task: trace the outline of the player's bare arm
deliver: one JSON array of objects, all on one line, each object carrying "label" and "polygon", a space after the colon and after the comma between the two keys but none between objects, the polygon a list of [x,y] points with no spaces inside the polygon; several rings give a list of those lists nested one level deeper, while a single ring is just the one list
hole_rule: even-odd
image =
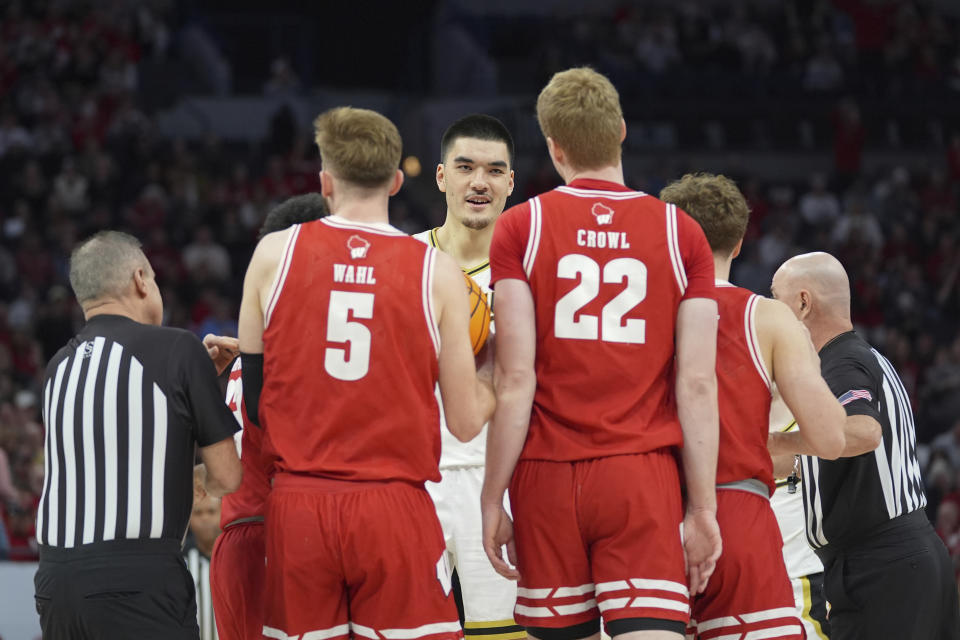
[{"label": "player's bare arm", "polygon": [[795,456],[791,454],[771,456],[773,464],[773,474],[775,478],[786,478],[796,471],[798,478],[802,475],[799,467],[795,469]]},{"label": "player's bare arm", "polygon": [[763,354],[781,396],[798,423],[799,429],[793,432],[771,434],[771,439],[776,440],[781,436],[806,443],[805,451],[775,451],[780,454],[806,453],[827,459],[834,459],[842,454],[845,442],[844,431],[845,412],[830,390],[820,374],[819,359],[804,327],[785,304],[772,299],[761,299],[757,307],[757,330]]},{"label": "player's bare arm", "polygon": [[276,277],[283,250],[291,231],[287,229],[269,234],[259,242],[252,257],[245,276],[238,325],[238,341],[241,357],[244,361],[242,370],[244,399],[250,421],[259,426],[259,392],[262,387],[264,312],[267,306],[272,284]]},{"label": "player's bare arm", "polygon": [[[873,417],[862,415],[846,416],[843,422],[843,432],[845,439],[845,444],[841,452],[837,457],[853,457],[874,451],[880,444],[882,440],[882,434],[881,425]],[[768,442],[768,448],[775,460],[778,454],[795,454],[815,456],[814,448],[805,436],[802,425],[798,431],[787,433],[771,433]]]},{"label": "player's bare arm", "polygon": [[[495,383],[497,404],[493,419],[488,427],[484,484],[481,495],[484,549],[494,568],[498,573],[510,579],[518,579],[512,523],[503,506],[503,499],[526,439],[536,386],[535,362],[536,334],[533,298],[529,286],[524,280],[506,279],[498,282],[495,287],[498,313],[498,328],[495,358]],[[501,554],[504,545],[507,549],[507,563]]]},{"label": "player's bare arm", "polygon": [[462,272],[451,257],[441,252],[437,252],[433,293],[438,308],[440,337],[439,370],[439,384],[448,430],[461,441],[468,442],[476,436],[493,413],[494,398],[489,379],[478,377],[469,335],[469,307]]},{"label": "player's bare arm", "polygon": [[291,231],[288,229],[268,234],[257,245],[245,275],[238,328],[239,348],[242,353],[263,353],[262,337],[264,326],[264,310],[268,303],[269,290],[276,276],[283,250]]},{"label": "player's bare arm", "polygon": [[221,497],[234,491],[239,488],[242,478],[242,468],[236,451],[236,447],[233,437],[230,437],[208,446],[200,448],[200,455],[205,469],[204,482],[204,488],[209,495],[216,497]]},{"label": "player's bare arm", "polygon": [[682,463],[687,487],[687,503],[684,521],[684,544],[691,594],[702,593],[723,549],[716,519],[716,472],[719,430],[716,371],[717,304],[713,299],[693,298],[681,302],[678,312],[676,342],[677,379],[676,392],[678,415],[683,433]]}]

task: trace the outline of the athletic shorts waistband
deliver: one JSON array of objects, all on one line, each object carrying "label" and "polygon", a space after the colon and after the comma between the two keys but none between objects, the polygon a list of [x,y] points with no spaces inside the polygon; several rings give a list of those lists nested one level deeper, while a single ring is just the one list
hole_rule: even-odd
[{"label": "athletic shorts waistband", "polygon": [[401,480],[351,480],[337,479],[311,475],[282,472],[276,474],[273,479],[273,490],[281,489],[322,493],[344,493],[369,490],[373,488],[393,486],[406,486],[415,488],[424,489],[424,484],[417,484]]},{"label": "athletic shorts waistband", "polygon": [[766,484],[759,480],[751,478],[732,482],[717,484],[715,489],[722,490],[738,490],[748,492],[756,495],[764,499],[769,500],[770,494],[769,488]]},{"label": "athletic shorts waistband", "polygon": [[182,546],[179,540],[167,539],[122,539],[99,542],[68,548],[40,545],[39,550],[40,562],[65,562],[107,555],[123,554],[134,555],[180,555],[182,551]]}]

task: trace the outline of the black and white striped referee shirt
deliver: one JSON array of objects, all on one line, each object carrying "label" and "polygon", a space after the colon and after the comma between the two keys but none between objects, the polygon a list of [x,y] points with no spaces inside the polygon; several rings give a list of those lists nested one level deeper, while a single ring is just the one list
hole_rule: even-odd
[{"label": "black and white striped referee shirt", "polygon": [[43,419],[46,427],[44,487],[37,518],[37,541],[44,546],[71,548],[117,539],[172,539],[182,543],[192,507],[195,445],[208,446],[230,437],[237,429],[237,423],[223,402],[212,363],[200,341],[188,331],[141,324],[120,315],[97,315],[51,360],[46,369],[43,390]]},{"label": "black and white striped referee shirt", "polygon": [[828,460],[803,456],[803,487],[807,539],[815,550],[829,545],[844,546],[861,539],[876,527],[902,515],[924,508],[926,503],[917,456],[914,420],[908,396],[897,373],[889,361],[855,332],[851,331],[836,336],[820,350],[822,375],[849,415],[864,415],[872,417],[882,426],[882,441],[876,450],[854,457]]}]

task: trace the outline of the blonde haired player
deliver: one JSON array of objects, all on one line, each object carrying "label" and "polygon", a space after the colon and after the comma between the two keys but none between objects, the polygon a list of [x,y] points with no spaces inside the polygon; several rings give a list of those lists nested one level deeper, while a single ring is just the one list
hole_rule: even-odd
[{"label": "blonde haired player", "polygon": [[276,469],[266,511],[266,580],[263,635],[268,638],[385,638],[455,640],[463,636],[453,599],[442,532],[423,482],[439,479],[439,411],[434,393],[437,382],[447,405],[447,428],[462,441],[475,437],[493,410],[491,387],[478,377],[469,338],[469,315],[463,276],[452,258],[415,240],[388,224],[388,201],[400,188],[404,176],[398,169],[402,143],[395,125],[374,111],[341,107],[322,113],[314,123],[322,163],[321,188],[332,215],[266,236],[258,245],[246,274],[239,326],[244,404],[249,418],[264,429],[267,451]]},{"label": "blonde haired player", "polygon": [[[488,115],[472,114],[459,119],[448,127],[441,139],[441,158],[436,170],[437,186],[446,196],[447,212],[443,225],[413,236],[451,255],[465,272],[485,291],[491,304],[489,249],[495,225],[514,186],[513,158],[514,146],[510,133],[500,121]],[[465,621],[465,632],[471,639],[510,640],[527,635],[513,620],[513,609],[516,599],[516,584],[497,574],[486,559],[482,544],[482,523],[479,503],[484,471],[486,429],[469,442],[460,442],[442,428],[441,482],[427,484],[443,529],[447,550],[460,581]]]},{"label": "blonde haired player", "polygon": [[[683,637],[689,617],[689,594],[702,590],[721,551],[715,492],[717,421],[715,360],[716,320],[713,259],[702,231],[692,219],[654,197],[624,187],[621,147],[626,131],[617,91],[607,78],[586,67],[556,73],[537,99],[537,115],[553,164],[566,184],[509,209],[497,222],[490,253],[497,312],[497,407],[488,435],[485,479],[481,498],[485,551],[499,573],[519,580],[515,618],[533,637],[554,640],[599,637],[601,616],[610,635],[649,640]],[[675,452],[681,443],[689,506],[684,516]],[[504,509],[503,498],[508,486],[515,523]],[[516,568],[503,561],[503,544]]]}]

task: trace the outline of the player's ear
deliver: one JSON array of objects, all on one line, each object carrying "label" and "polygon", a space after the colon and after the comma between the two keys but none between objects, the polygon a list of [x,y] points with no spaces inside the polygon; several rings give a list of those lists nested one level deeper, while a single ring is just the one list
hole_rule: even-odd
[{"label": "player's ear", "polygon": [[333,183],[332,176],[328,172],[321,170],[319,175],[321,183],[321,195],[325,198],[330,198],[333,193]]},{"label": "player's ear", "polygon": [[563,164],[564,160],[564,155],[563,151],[549,135],[546,139],[549,154],[555,165],[556,164]]},{"label": "player's ear", "polygon": [[625,121],[622,117],[621,120],[621,127],[620,142],[623,143],[625,139],[626,135],[626,126]]},{"label": "player's ear", "polygon": [[731,259],[734,259],[738,257],[741,251],[743,242],[743,238],[742,237],[735,247],[731,255]]},{"label": "player's ear", "polygon": [[446,191],[445,182],[444,167],[444,163],[438,163],[436,170],[436,181],[439,191],[444,192]]},{"label": "player's ear", "polygon": [[391,183],[389,194],[391,196],[396,195],[399,191],[404,181],[404,175],[402,171],[398,169],[395,174]]},{"label": "player's ear", "polygon": [[512,194],[515,184],[515,172],[511,169],[509,173],[508,188],[507,194],[508,196]]}]

